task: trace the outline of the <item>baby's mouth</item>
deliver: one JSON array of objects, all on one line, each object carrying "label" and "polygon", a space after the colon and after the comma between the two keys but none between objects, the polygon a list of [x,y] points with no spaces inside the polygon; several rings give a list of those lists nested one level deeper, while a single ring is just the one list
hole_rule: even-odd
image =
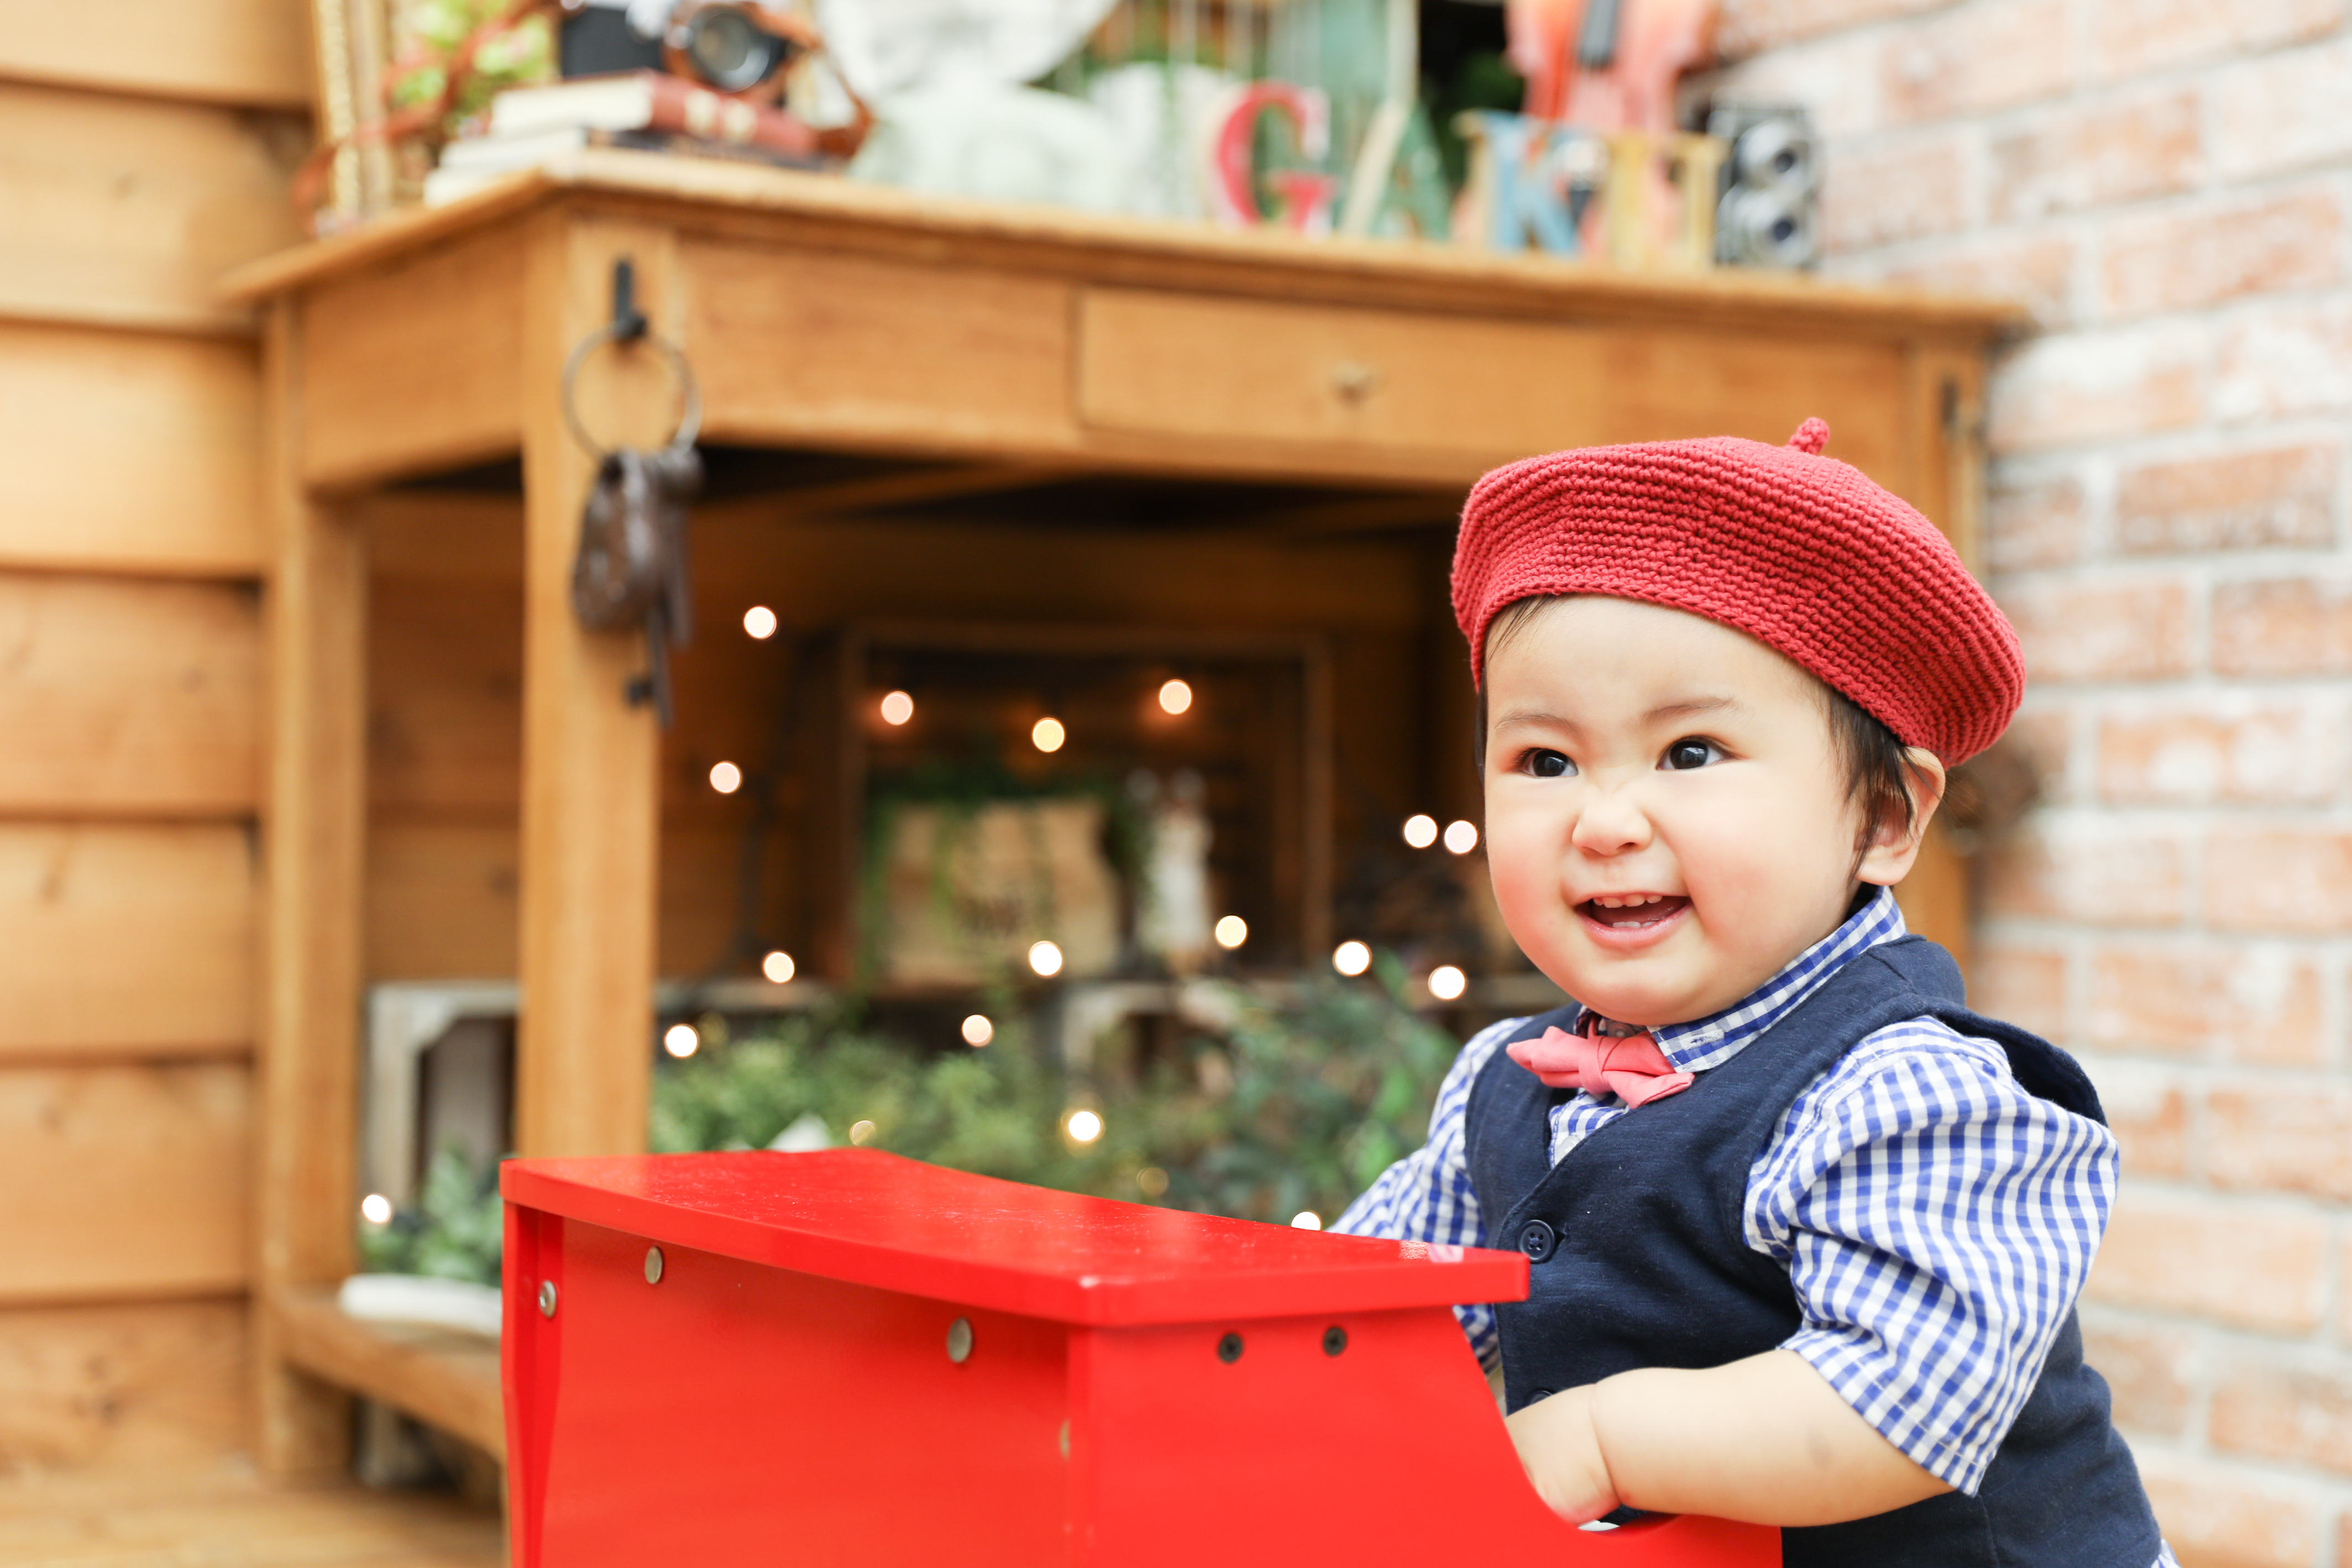
[{"label": "baby's mouth", "polygon": [[1576,908],[1585,918],[1612,929],[1631,932],[1657,925],[1679,914],[1690,902],[1686,895],[1636,893],[1599,896],[1580,903]]}]

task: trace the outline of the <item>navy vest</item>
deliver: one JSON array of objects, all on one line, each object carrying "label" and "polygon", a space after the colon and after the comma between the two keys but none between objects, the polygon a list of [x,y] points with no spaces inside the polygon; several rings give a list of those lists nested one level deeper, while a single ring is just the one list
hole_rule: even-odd
[{"label": "navy vest", "polygon": [[[1549,1161],[1549,1113],[1574,1092],[1550,1090],[1497,1050],[1473,1086],[1465,1127],[1468,1166],[1493,1244],[1524,1249],[1533,1264],[1529,1299],[1496,1306],[1508,1407],[1514,1410],[1550,1393],[1640,1367],[1709,1368],[1772,1349],[1797,1332],[1801,1319],[1786,1267],[1746,1245],[1742,1215],[1750,1169],[1797,1094],[1852,1048],[1884,1026],[1924,1016],[2002,1045],[2021,1085],[2072,1112],[2105,1122],[2094,1088],[2070,1056],[2024,1030],[1967,1011],[1958,967],[1939,946],[1909,936],[1855,956],[1779,1023],[1681,1093],[1654,1102],[1594,1131],[1555,1167]],[[2160,1537],[2129,1453],[2110,1425],[2106,1384],[2083,1363],[2079,1324],[2070,1311],[2035,1386],[1973,1498],[1953,1492],[1864,1520],[1783,1531],[1785,1568],[1953,1568],[2025,1563],[2036,1568],[2150,1568],[2159,1555]],[[1513,1038],[1531,1039],[1574,1018],[1574,1007],[1532,1019]]]}]

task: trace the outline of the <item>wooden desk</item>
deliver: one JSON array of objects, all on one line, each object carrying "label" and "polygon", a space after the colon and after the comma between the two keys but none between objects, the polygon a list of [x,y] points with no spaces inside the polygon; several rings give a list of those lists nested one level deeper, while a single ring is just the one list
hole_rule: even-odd
[{"label": "wooden desk", "polygon": [[[1972,556],[1978,526],[1982,349],[2014,315],[2005,307],[1753,274],[1641,277],[1538,259],[929,202],[820,177],[604,152],[244,269],[230,291],[267,304],[275,555],[269,582],[275,750],[266,829],[269,894],[261,1168],[263,1450],[279,1469],[333,1462],[332,1403],[290,1375],[268,1303],[346,1272],[352,1250],[353,1112],[365,894],[367,497],[391,485],[519,459],[522,488],[518,1145],[530,1156],[627,1153],[645,1138],[656,943],[660,740],[651,714],[622,695],[643,659],[637,638],[583,632],[568,601],[572,554],[593,465],[564,429],[558,384],[572,346],[608,319],[614,261],[630,257],[652,326],[689,355],[707,401],[706,442],[862,457],[856,477],[800,493],[803,506],[982,496],[1079,476],[1324,486],[1327,497],[1267,515],[1269,531],[1426,523],[1435,552],[1463,488],[1494,463],[1572,444],[1732,433],[1780,442],[1808,414],[1828,419],[1839,455],[1923,507]],[[666,435],[674,393],[650,356],[601,358],[581,397],[592,425],[648,444]],[[1906,889],[1916,923],[1950,941],[1965,936],[1962,881],[1947,857]],[[1452,672],[1430,682],[1449,736],[1467,733],[1466,694]],[[1439,552],[1413,578],[1437,603]]]}]

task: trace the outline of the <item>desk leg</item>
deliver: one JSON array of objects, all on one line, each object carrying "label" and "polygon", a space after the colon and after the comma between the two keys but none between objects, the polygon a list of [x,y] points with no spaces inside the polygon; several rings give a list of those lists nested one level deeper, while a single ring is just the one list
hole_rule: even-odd
[{"label": "desk leg", "polygon": [[267,592],[271,735],[269,786],[262,823],[267,892],[260,1075],[261,1138],[257,1155],[255,1350],[259,1457],[266,1470],[284,1476],[341,1469],[348,1440],[347,1398],[287,1365],[279,1354],[272,1301],[285,1286],[336,1283],[352,1268],[364,815],[366,570],[363,539],[347,515],[308,494],[300,479],[299,302],[283,299],[271,308],[267,340],[268,449],[264,467],[273,548]]},{"label": "desk leg", "polygon": [[[572,568],[593,464],[566,430],[561,404],[562,368],[574,343],[610,319],[612,260],[625,254],[635,262],[640,300],[656,330],[676,337],[679,313],[667,293],[669,240],[656,233],[551,213],[530,239],[522,423],[526,499],[523,791],[521,833],[517,1145],[524,1155],[614,1155],[643,1149],[650,1085],[657,879],[659,736],[651,706],[631,706],[624,689],[646,665],[642,635],[584,631],[571,607]],[[658,444],[674,397],[652,355],[605,350],[583,370],[581,412],[601,441]]]}]

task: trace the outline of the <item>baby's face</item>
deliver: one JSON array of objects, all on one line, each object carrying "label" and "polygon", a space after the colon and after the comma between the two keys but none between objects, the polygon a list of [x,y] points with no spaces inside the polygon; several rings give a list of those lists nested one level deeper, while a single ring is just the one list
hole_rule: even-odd
[{"label": "baby's face", "polygon": [[1644,1027],[1701,1019],[1732,1005],[1842,923],[1854,890],[1860,817],[1833,747],[1821,687],[1793,663],[1752,639],[1696,615],[1630,601],[1584,596],[1545,607],[1487,659],[1486,837],[1495,893],[1508,927],[1538,969],[1603,1017]]}]

